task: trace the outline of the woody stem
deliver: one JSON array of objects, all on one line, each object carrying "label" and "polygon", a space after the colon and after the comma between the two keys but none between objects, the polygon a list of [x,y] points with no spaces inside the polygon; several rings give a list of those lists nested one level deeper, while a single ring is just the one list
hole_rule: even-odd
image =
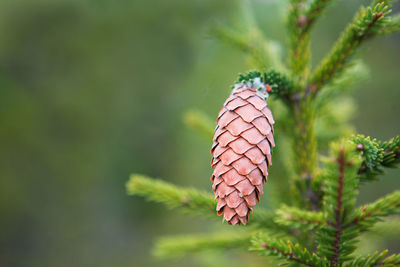
[{"label": "woody stem", "polygon": [[314,106],[313,99],[309,97],[302,97],[296,100],[295,98],[292,110],[293,122],[293,146],[295,170],[296,174],[295,183],[299,193],[299,196],[305,206],[312,210],[317,210],[319,200],[312,190],[312,181],[315,175],[315,171],[317,166],[317,148],[314,125]]}]

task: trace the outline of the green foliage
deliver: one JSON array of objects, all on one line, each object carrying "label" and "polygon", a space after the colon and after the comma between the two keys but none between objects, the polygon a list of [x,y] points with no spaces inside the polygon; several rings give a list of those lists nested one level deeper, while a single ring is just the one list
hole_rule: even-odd
[{"label": "green foliage", "polygon": [[340,144],[332,144],[330,157],[325,160],[325,167],[322,180],[324,181],[324,197],[323,201],[324,211],[327,215],[327,224],[317,232],[320,241],[318,248],[319,253],[329,259],[332,265],[340,264],[350,258],[346,257],[356,249],[354,245],[356,234],[352,229],[342,227],[348,223],[350,215],[354,207],[358,191],[358,182],[357,173],[361,160],[360,156],[355,149],[354,145],[350,143]]},{"label": "green foliage", "polygon": [[133,195],[145,196],[148,200],[165,204],[169,208],[181,208],[183,211],[200,215],[210,216],[214,214],[215,208],[215,202],[211,194],[199,191],[195,189],[183,188],[179,188],[161,180],[152,179],[143,175],[133,174],[130,178],[126,185],[128,194]]},{"label": "green foliage", "polygon": [[289,99],[292,93],[293,95],[294,86],[292,81],[284,75],[278,72],[272,70],[263,74],[263,81],[270,86],[272,90],[271,94],[277,96],[275,97],[283,99],[287,102],[286,103],[291,99]]},{"label": "green foliage", "polygon": [[384,157],[382,162],[382,166],[388,167],[392,168],[397,166],[400,162],[400,136],[397,136],[388,141],[381,143],[381,147],[384,151]]},{"label": "green foliage", "polygon": [[271,87],[271,94],[279,98],[286,99],[286,103],[289,99],[294,90],[293,86],[293,82],[289,79],[283,74],[273,70],[271,70],[267,72],[252,71],[242,74],[240,74],[236,82],[250,81],[255,78],[258,77],[267,85]]},{"label": "green foliage", "polygon": [[361,8],[353,20],[353,22],[349,24],[329,54],[316,69],[311,78],[309,84],[310,91],[315,93],[322,87],[329,82],[349,66],[349,61],[351,57],[365,40],[369,39],[377,35],[379,32],[390,24],[388,17],[391,11],[391,3],[387,1],[374,1],[371,6]]},{"label": "green foliage", "polygon": [[250,244],[250,241],[253,235],[253,232],[236,233],[238,232],[227,232],[210,235],[195,235],[177,236],[160,238],[154,250],[154,254],[158,257],[165,258],[172,258],[184,256],[186,254],[200,253],[209,250],[223,250],[236,248],[237,249],[247,250]]},{"label": "green foliage", "polygon": [[298,243],[294,244],[290,241],[279,239],[274,238],[267,234],[260,234],[252,241],[252,245],[250,248],[251,251],[257,252],[261,255],[270,256],[275,256],[280,259],[297,263],[301,264],[305,266],[326,266],[327,262],[325,258],[320,258],[314,253],[310,253],[307,249],[302,247]]},{"label": "green foliage", "polygon": [[[387,256],[387,251],[366,256],[355,256],[354,252],[357,248],[359,237],[370,230],[385,217],[400,213],[400,191],[395,192],[361,207],[356,207],[356,202],[362,182],[373,181],[387,168],[397,167],[400,160],[400,138],[396,137],[388,141],[381,141],[360,135],[347,138],[354,131],[348,123],[355,104],[349,97],[349,91],[365,79],[368,72],[362,62],[352,60],[357,50],[364,41],[380,35],[393,33],[399,30],[399,16],[390,17],[392,1],[374,0],[369,7],[362,7],[348,26],[330,52],[310,76],[309,72],[311,65],[310,36],[312,27],[332,0],[291,0],[287,16],[288,40],[288,64],[287,68],[274,53],[270,40],[266,40],[254,22],[248,24],[254,27],[242,32],[224,27],[214,27],[213,32],[216,37],[242,50],[252,61],[257,70],[239,75],[237,82],[245,82],[260,77],[264,83],[270,86],[270,93],[274,97],[271,105],[281,107],[278,117],[286,122],[277,120],[277,124],[286,124],[276,128],[284,141],[291,140],[291,150],[282,154],[283,147],[277,146],[277,152],[285,162],[290,161],[287,180],[290,189],[276,189],[287,194],[279,199],[285,198],[287,206],[280,202],[279,208],[262,209],[257,207],[251,216],[248,225],[232,232],[161,239],[156,245],[156,255],[163,257],[174,257],[208,250],[249,249],[263,256],[272,256],[284,261],[283,264],[314,266],[390,266],[400,263],[400,255]],[[180,188],[162,181],[134,174],[126,186],[130,194],[143,196],[152,201],[163,203],[172,208],[178,208],[200,215],[216,217],[215,204],[212,195],[192,189]],[[190,111],[185,116],[185,123],[208,138],[212,135],[213,122],[200,111]],[[329,146],[329,156],[322,156]],[[246,14],[247,20],[253,15]],[[288,154],[294,156],[288,160]]]},{"label": "green foliage", "polygon": [[345,265],[347,267],[357,267],[364,266],[362,267],[377,266],[396,266],[400,264],[400,254],[394,254],[387,257],[385,256],[388,254],[388,250],[383,251],[379,253],[380,252],[375,252],[375,253],[369,256],[365,257],[364,256],[358,257],[353,260]]},{"label": "green foliage", "polygon": [[362,135],[358,135],[353,138],[353,142],[358,145],[359,151],[361,149],[364,160],[359,172],[360,177],[362,181],[368,181],[375,180],[378,175],[383,173],[383,167],[387,167],[392,168],[397,167],[400,161],[400,137],[398,136],[389,140],[384,142],[378,141],[375,139],[371,140],[370,137],[366,137]]},{"label": "green foliage", "polygon": [[292,75],[296,84],[296,87],[301,88],[307,78],[310,67],[311,54],[310,49],[310,36],[308,32],[302,30],[302,25],[306,24],[301,22],[307,20],[307,18],[301,14],[304,1],[291,1],[289,8],[287,23],[288,34],[289,42],[289,47],[288,64]]},{"label": "green foliage", "polygon": [[382,28],[379,32],[380,34],[384,35],[388,35],[396,33],[400,31],[400,15],[395,15],[397,16],[393,16],[389,22],[383,27]]},{"label": "green foliage", "polygon": [[276,210],[276,215],[274,221],[278,224],[284,225],[289,229],[298,229],[302,231],[308,231],[313,230],[322,226],[326,223],[326,217],[324,213],[320,212],[316,212],[304,210],[300,209],[296,207],[289,207],[285,205]]},{"label": "green foliage", "polygon": [[373,203],[371,203],[357,209],[348,223],[349,226],[357,225],[359,229],[364,231],[371,227],[376,223],[380,221],[382,217],[400,213],[400,191],[396,191],[378,200]]},{"label": "green foliage", "polygon": [[[150,201],[156,202],[164,204],[169,208],[180,208],[183,212],[208,217],[219,218],[215,216],[216,208],[216,203],[212,194],[204,192],[191,188],[187,188],[179,187],[159,179],[153,179],[143,175],[133,174],[130,178],[126,185],[127,193],[131,195],[143,196]],[[273,222],[274,214],[270,212],[259,209],[250,217],[252,218],[248,225],[255,225],[261,227],[265,227],[279,231],[283,231],[284,230]]]}]

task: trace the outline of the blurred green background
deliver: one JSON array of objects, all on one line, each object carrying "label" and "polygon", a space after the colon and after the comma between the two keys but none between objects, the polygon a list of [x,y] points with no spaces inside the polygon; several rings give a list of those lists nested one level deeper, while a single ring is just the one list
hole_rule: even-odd
[{"label": "blurred green background", "polygon": [[[194,186],[206,190],[210,189],[209,141],[199,137],[182,123],[182,115],[188,108],[199,108],[214,118],[238,73],[248,70],[245,59],[240,52],[217,41],[210,36],[208,29],[215,22],[229,23],[238,17],[237,2],[230,0],[179,0],[119,1],[93,0],[1,0],[0,5],[0,221],[0,266],[212,266],[218,262],[216,254],[212,260],[188,258],[163,262],[151,257],[151,248],[155,238],[162,235],[205,232],[209,229],[208,221],[183,215],[177,211],[167,211],[163,206],[145,202],[142,198],[126,196],[124,185],[132,172],[163,178],[178,184]],[[364,46],[361,56],[370,68],[370,78],[354,94],[358,111],[353,120],[358,132],[386,140],[400,132],[400,76],[400,35],[375,40]],[[313,37],[313,61],[318,62],[329,49],[339,33],[350,20],[360,4],[369,1],[342,1],[332,6],[316,27]],[[251,2],[257,21],[268,38],[285,43],[284,26],[285,0],[255,0]],[[379,181],[363,187],[360,202],[370,201],[399,187],[398,171],[390,171]],[[382,247],[390,246],[392,252],[399,252],[399,245],[382,243]]]}]

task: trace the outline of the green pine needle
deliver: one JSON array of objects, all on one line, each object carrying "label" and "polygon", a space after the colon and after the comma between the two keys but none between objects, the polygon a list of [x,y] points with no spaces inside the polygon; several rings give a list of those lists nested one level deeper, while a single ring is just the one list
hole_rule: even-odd
[{"label": "green pine needle", "polygon": [[381,252],[376,252],[371,255],[367,256],[361,256],[354,259],[350,262],[346,264],[345,263],[345,267],[366,267],[383,266],[387,266],[387,267],[400,265],[400,254],[394,254],[387,257],[385,256],[388,254],[388,250],[385,250]]},{"label": "green pine needle", "polygon": [[[126,185],[126,188],[129,195],[133,195],[142,196],[151,201],[164,204],[171,209],[179,208],[186,213],[190,213],[194,215],[209,217],[216,219],[222,220],[221,217],[218,217],[216,211],[216,202],[212,194],[200,191],[196,189],[190,188],[179,187],[159,179],[155,179],[139,174],[132,174]],[[257,208],[254,213],[250,215],[250,219],[248,225],[253,225],[257,227],[270,229],[286,235],[287,229],[273,222],[274,214],[275,213],[266,211],[260,208]]]},{"label": "green pine needle", "polygon": [[250,241],[254,233],[250,231],[242,233],[233,232],[229,232],[207,235],[208,234],[203,234],[179,236],[167,237],[162,238],[157,241],[154,251],[154,255],[161,258],[175,258],[190,254],[200,253],[206,251],[218,251],[230,249],[240,249],[246,252],[250,245]]},{"label": "green pine needle", "polygon": [[331,265],[342,264],[355,249],[354,243],[358,233],[351,229],[342,227],[349,221],[349,216],[353,210],[358,192],[358,183],[357,172],[361,162],[361,158],[359,154],[352,143],[346,142],[333,144],[331,148],[332,150],[330,157],[325,160],[325,168],[321,180],[324,185],[324,192],[323,207],[327,217],[327,224],[320,228],[317,232],[319,239],[318,253],[323,256],[329,259]]},{"label": "green pine needle", "polygon": [[360,151],[362,151],[363,161],[358,173],[361,180],[363,182],[376,180],[378,175],[384,173],[383,167],[392,168],[397,167],[400,162],[400,137],[398,136],[388,141],[383,142],[360,135],[354,136],[352,140],[357,146]]},{"label": "green pine needle", "polygon": [[216,216],[215,210],[216,206],[213,195],[209,193],[202,192],[198,190],[189,188],[180,188],[164,181],[157,179],[152,179],[146,176],[137,174],[132,174],[126,186],[126,188],[129,195],[135,195],[142,196],[151,201],[165,204],[169,208],[180,208],[184,211],[198,215],[211,216]]},{"label": "green pine needle", "polygon": [[383,217],[395,214],[400,214],[400,191],[396,191],[392,193],[369,204],[367,204],[357,209],[348,223],[348,226],[359,226],[359,231],[364,231],[373,226],[377,222],[381,221],[381,217]]},{"label": "green pine needle", "polygon": [[370,39],[378,34],[383,29],[389,25],[390,21],[388,17],[391,11],[391,4],[386,1],[375,1],[372,5],[366,8],[362,7],[353,20],[348,26],[329,54],[317,68],[310,79],[309,83],[309,87],[310,92],[315,93],[319,91],[324,85],[329,83],[334,78],[340,74],[343,70],[349,66],[350,59],[351,57],[365,40]]},{"label": "green pine needle", "polygon": [[252,242],[250,250],[258,253],[263,256],[274,256],[282,260],[300,264],[304,266],[327,266],[327,259],[318,257],[316,254],[310,252],[305,248],[302,247],[298,244],[294,244],[290,241],[281,239],[274,238],[266,234],[258,234]]},{"label": "green pine needle", "polygon": [[303,210],[296,207],[290,207],[283,205],[277,211],[276,209],[276,214],[274,220],[276,223],[286,227],[291,230],[296,229],[303,231],[310,231],[320,227],[326,224],[326,216],[321,212],[315,212]]}]

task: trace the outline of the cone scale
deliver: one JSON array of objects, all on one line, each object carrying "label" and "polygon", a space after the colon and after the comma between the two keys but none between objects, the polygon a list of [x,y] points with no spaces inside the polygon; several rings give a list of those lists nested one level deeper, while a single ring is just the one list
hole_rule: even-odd
[{"label": "cone scale", "polygon": [[233,225],[238,224],[246,224],[249,218],[249,214],[253,209],[263,193],[263,183],[267,182],[268,168],[272,163],[271,158],[271,150],[275,146],[273,125],[274,121],[272,114],[266,102],[269,86],[264,84],[259,76],[236,84],[219,113],[211,150],[212,158],[211,165],[214,169],[211,177],[213,191],[217,202],[217,215],[223,215],[223,220]]}]

